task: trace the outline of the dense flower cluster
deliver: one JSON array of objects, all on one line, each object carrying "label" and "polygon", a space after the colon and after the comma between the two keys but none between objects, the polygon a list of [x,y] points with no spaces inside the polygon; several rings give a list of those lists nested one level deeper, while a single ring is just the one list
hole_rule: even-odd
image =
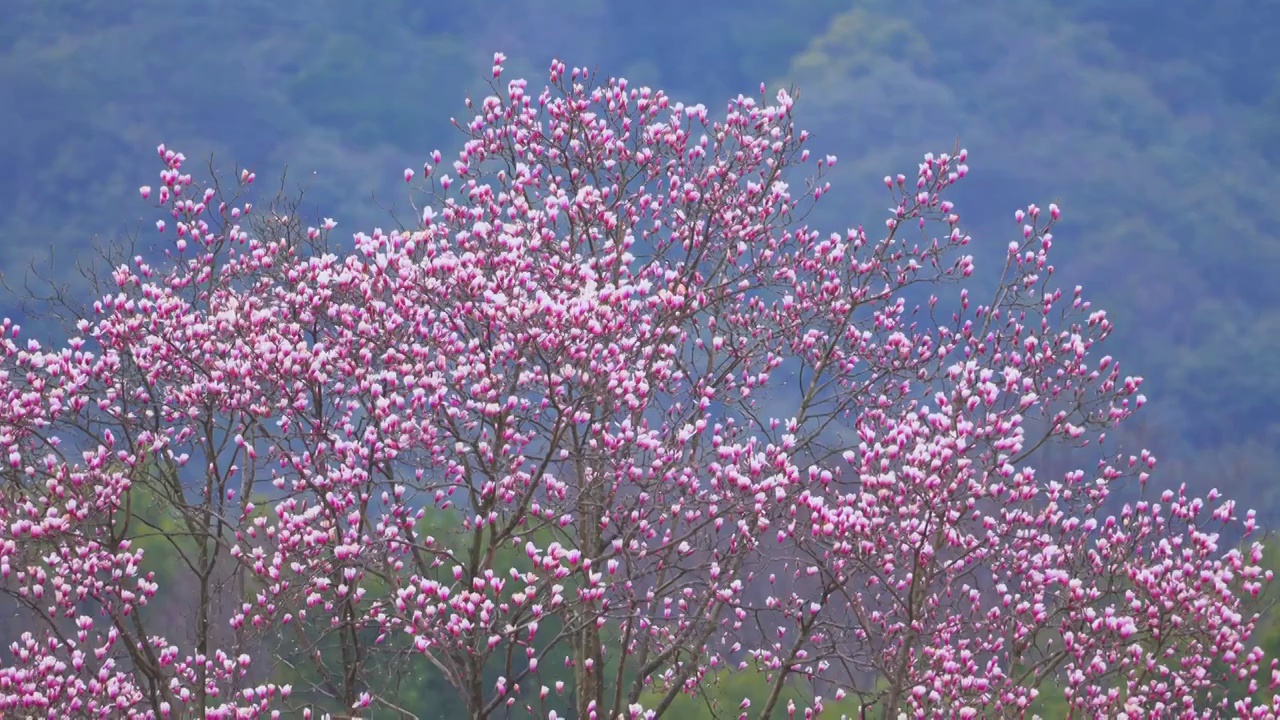
[{"label": "dense flower cluster", "polygon": [[[1113,327],[1081,294],[1050,285],[1055,206],[1020,210],[999,283],[979,291],[968,236],[945,192],[967,174],[965,151],[926,156],[915,177],[886,177],[892,208],[883,229],[823,233],[806,224],[806,211],[831,192],[822,176],[836,158],[812,158],[785,91],[772,102],[738,96],[722,115],[554,62],[543,91],[514,80],[473,106],[461,153],[404,173],[420,189],[417,228],[359,235],[343,250],[329,239],[334,222],[303,229],[297,218],[265,212],[185,174],[182,155],[161,146],[161,185],[140,190],[169,215],[156,225],[171,244],[164,263],[125,262],[66,348],[44,349],[6,322],[0,410],[0,567],[4,592],[32,621],[0,665],[0,709],[65,716],[244,717],[294,712],[298,694],[275,671],[312,663],[313,688],[343,707],[396,708],[397,698],[372,691],[380,662],[413,664],[446,678],[476,718],[509,709],[552,717],[548,699],[569,692],[578,717],[659,717],[680,692],[697,693],[720,668],[762,670],[774,689],[765,705],[742,702],[750,717],[809,716],[851,699],[887,717],[1023,715],[1045,683],[1057,683],[1087,716],[1210,716],[1230,702],[1223,680],[1254,681],[1264,660],[1248,642],[1255,618],[1246,601],[1265,585],[1259,546],[1225,547],[1217,534],[1241,532],[1233,502],[1151,489],[1152,456],[1103,453],[1105,432],[1141,406],[1140,382],[1095,349]],[[196,593],[189,638],[158,636],[146,607],[167,592],[138,546],[143,490],[177,516]],[[1035,452],[1053,443],[1087,469],[1036,467]],[[796,682],[810,687],[808,708],[779,698]]]}]

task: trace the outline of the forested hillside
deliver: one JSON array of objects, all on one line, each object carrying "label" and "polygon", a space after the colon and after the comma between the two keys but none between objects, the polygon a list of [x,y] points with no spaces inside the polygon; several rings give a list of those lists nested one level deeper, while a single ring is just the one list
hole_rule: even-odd
[{"label": "forested hillside", "polygon": [[[411,217],[401,173],[439,149],[449,155],[463,139],[449,118],[468,116],[462,98],[484,90],[494,50],[508,55],[506,75],[540,81],[552,57],[667,90],[679,99],[717,109],[737,94],[757,94],[760,86],[797,88],[799,121],[815,135],[811,148],[840,157],[829,177],[836,190],[811,219],[828,230],[881,223],[889,201],[881,177],[911,170],[922,154],[967,147],[972,174],[955,191],[969,231],[980,245],[1003,248],[1017,231],[1009,208],[1056,202],[1064,212],[1054,251],[1066,286],[1082,284],[1118,325],[1106,348],[1130,373],[1144,375],[1151,402],[1116,441],[1152,448],[1160,458],[1160,483],[1223,490],[1257,508],[1264,528],[1280,528],[1280,278],[1280,229],[1270,212],[1280,196],[1280,61],[1270,29],[1280,27],[1280,0],[1189,3],[1079,1],[833,0],[614,3],[603,0],[541,0],[451,4],[392,0],[366,4],[327,0],[228,1],[195,5],[151,0],[6,0],[0,35],[0,270],[19,296],[33,272],[67,284],[73,294],[89,291],[73,261],[95,264],[94,244],[133,240],[144,253],[154,246],[154,229],[142,224],[137,187],[153,180],[157,143],[185,152],[191,169],[251,167],[270,190],[283,174],[287,191],[304,193],[304,212],[337,219],[336,238]],[[4,311],[27,325],[26,335],[59,336],[53,322],[26,318],[18,296],[4,296]]]}]

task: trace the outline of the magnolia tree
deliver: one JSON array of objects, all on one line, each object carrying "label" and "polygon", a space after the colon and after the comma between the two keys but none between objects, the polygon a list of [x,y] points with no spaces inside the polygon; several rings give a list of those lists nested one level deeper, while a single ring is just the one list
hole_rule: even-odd
[{"label": "magnolia tree", "polygon": [[[1113,327],[1080,293],[1054,289],[1049,254],[1058,207],[1020,209],[1012,243],[972,242],[946,193],[966,175],[966,152],[926,156],[914,175],[884,178],[892,208],[884,224],[832,233],[806,225],[807,212],[831,192],[823,176],[836,159],[811,155],[789,96],[733,99],[722,114],[553,62],[544,90],[500,78],[502,56],[495,58],[493,95],[472,106],[459,155],[404,172],[416,202],[414,226],[339,242],[282,207],[255,209],[225,182],[203,189],[163,145],[161,184],[140,192],[161,214],[164,261],[122,261],[65,346],[46,350],[4,321],[0,572],[13,615],[0,672],[0,711],[66,717],[294,717],[321,710],[381,717],[429,715],[409,685],[431,676],[475,717],[660,718],[690,695],[725,717],[1025,717],[1046,687],[1062,692],[1075,717],[1269,715],[1274,675],[1249,640],[1257,615],[1249,608],[1266,583],[1259,546],[1227,545],[1254,525],[1215,493],[1202,500],[1148,482],[1152,456],[1103,452],[1105,433],[1141,405],[1140,381],[1095,348]],[[973,285],[971,244],[1004,269],[997,286]],[[1078,468],[1037,468],[1036,452],[1056,443]],[[717,685],[751,673],[753,692],[726,701]]]}]

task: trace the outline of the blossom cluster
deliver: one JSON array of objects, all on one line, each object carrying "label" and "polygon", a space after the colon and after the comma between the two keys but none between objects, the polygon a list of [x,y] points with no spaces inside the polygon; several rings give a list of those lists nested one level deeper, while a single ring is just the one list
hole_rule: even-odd
[{"label": "blossom cluster", "polygon": [[[280,716],[325,698],[337,708],[399,708],[395,695],[377,691],[379,667],[443,675],[477,718],[508,708],[549,718],[571,701],[578,717],[658,717],[679,693],[703,693],[719,669],[762,671],[774,689],[764,703],[742,700],[751,716],[813,715],[852,700],[887,716],[946,717],[1027,713],[1046,683],[1063,687],[1072,706],[1091,716],[1209,716],[1227,707],[1262,718],[1269,710],[1224,690],[1234,680],[1256,696],[1265,659],[1248,641],[1257,617],[1250,604],[1268,581],[1259,546],[1224,542],[1254,529],[1229,500],[1156,488],[1151,454],[1107,451],[1106,433],[1142,406],[1141,381],[1097,349],[1114,328],[1078,289],[1058,290],[1049,258],[1060,208],[1018,210],[1013,242],[986,253],[1004,272],[992,290],[975,281],[975,249],[947,192],[968,173],[966,151],[924,156],[915,176],[885,177],[891,208],[883,228],[822,232],[807,224],[809,210],[833,191],[825,176],[837,159],[812,156],[789,95],[734,98],[722,114],[555,62],[544,90],[501,80],[502,56],[496,57],[493,95],[469,104],[461,152],[403,172],[418,201],[413,227],[334,240],[332,219],[315,228],[191,177],[183,155],[161,145],[160,185],[139,190],[160,212],[165,259],[127,258],[64,348],[45,349],[5,320],[0,411],[0,589],[31,621],[0,663],[0,709],[79,717]],[[162,533],[180,550],[187,580],[165,586],[140,543]],[[167,625],[152,610],[174,592],[195,593],[187,627]],[[1038,465],[1044,446],[1064,447],[1078,468]],[[807,708],[778,698],[797,683],[809,688]],[[176,519],[164,529],[140,508],[150,501]],[[306,697],[281,677],[307,677]]]}]

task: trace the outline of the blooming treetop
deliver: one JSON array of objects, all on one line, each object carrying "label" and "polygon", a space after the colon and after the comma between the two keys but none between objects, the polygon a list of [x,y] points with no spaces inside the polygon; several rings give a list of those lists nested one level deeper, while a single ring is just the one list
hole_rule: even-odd
[{"label": "blooming treetop", "polygon": [[[1229,695],[1223,680],[1239,680],[1255,696],[1264,658],[1247,643],[1256,618],[1245,601],[1261,592],[1260,546],[1224,547],[1218,534],[1242,529],[1232,501],[1152,488],[1153,456],[1103,453],[1104,433],[1141,406],[1140,382],[1096,350],[1113,326],[1080,292],[1055,289],[1049,259],[1058,207],[1020,209],[1008,249],[969,238],[946,192],[967,173],[965,151],[926,156],[915,175],[884,179],[893,207],[882,227],[829,233],[807,225],[807,211],[832,191],[823,177],[836,158],[812,156],[786,91],[770,103],[740,95],[721,114],[554,62],[544,90],[517,79],[499,88],[502,56],[494,58],[495,94],[473,104],[456,160],[435,154],[417,175],[417,227],[332,241],[333,222],[305,229],[295,215],[254,208],[218,184],[200,190],[180,154],[161,146],[161,185],[140,192],[168,216],[156,225],[170,245],[162,262],[124,261],[67,346],[46,350],[5,320],[0,439],[4,462],[0,528],[2,590],[28,618],[0,667],[0,709],[65,717],[292,716],[305,706],[413,712],[381,678],[396,668],[445,678],[473,716],[660,717],[682,693],[704,694],[722,670],[760,673],[765,693],[727,710],[749,717],[825,716],[845,707],[886,717],[1025,716],[1043,686],[1060,685],[1078,716],[1209,717],[1228,709],[1261,718],[1280,707]],[[141,546],[143,497],[164,504],[190,582],[162,585]],[[971,246],[1005,268],[987,300],[973,298]],[[152,608],[175,592],[191,600],[188,623],[164,631]],[[1053,472],[1033,462],[1047,443],[1071,448],[1081,467]]]}]

